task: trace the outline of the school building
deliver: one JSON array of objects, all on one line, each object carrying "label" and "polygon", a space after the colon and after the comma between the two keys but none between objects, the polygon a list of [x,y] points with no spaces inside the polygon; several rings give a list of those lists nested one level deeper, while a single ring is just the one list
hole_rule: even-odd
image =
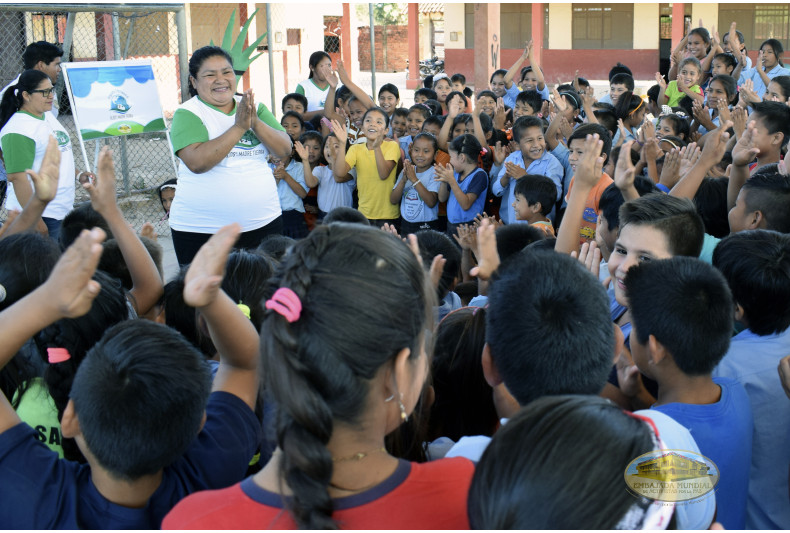
[{"label": "school building", "polygon": [[695,478],[709,475],[710,467],[705,463],[674,452],[669,452],[658,457],[648,460],[642,462],[637,465],[637,476],[670,481]]}]

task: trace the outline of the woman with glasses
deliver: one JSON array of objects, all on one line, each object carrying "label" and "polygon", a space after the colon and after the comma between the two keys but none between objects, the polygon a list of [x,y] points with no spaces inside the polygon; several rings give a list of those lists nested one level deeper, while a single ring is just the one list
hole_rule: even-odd
[{"label": "woman with glasses", "polygon": [[[32,196],[33,190],[30,179],[25,175],[28,169],[39,168],[50,136],[56,138],[61,154],[59,182],[56,198],[45,208],[38,230],[43,233],[47,232],[51,238],[57,240],[62,219],[73,207],[75,195],[75,168],[71,141],[68,133],[51,112],[55,95],[53,85],[47,73],[36,70],[27,70],[21,74],[17,84],[8,88],[0,102],[0,146],[8,177],[7,208],[21,210]],[[90,177],[90,173],[82,172],[79,177],[81,181]]]}]

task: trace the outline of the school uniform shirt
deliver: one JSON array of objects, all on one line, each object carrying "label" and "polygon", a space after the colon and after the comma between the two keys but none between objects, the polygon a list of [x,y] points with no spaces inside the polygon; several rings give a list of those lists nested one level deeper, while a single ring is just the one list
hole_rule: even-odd
[{"label": "school uniform shirt", "polygon": [[[277,183],[277,190],[282,211],[294,210],[303,213],[305,212],[303,201],[284,178]],[[292,159],[285,168],[285,172],[289,174],[307,194],[308,188],[305,182],[303,164]],[[274,171],[274,166],[270,164],[270,168]]]},{"label": "school uniform shirt", "polygon": [[[677,80],[674,80],[669,82],[664,94],[669,100],[665,103],[670,107],[677,107],[682,99],[687,95],[684,92],[678,89]],[[688,88],[692,92],[702,95],[703,91],[699,85],[695,85]]]},{"label": "school uniform shirt", "polygon": [[[711,118],[711,120],[716,127],[719,127],[720,123],[720,118],[718,114],[714,117],[713,115],[714,111],[714,109],[709,109],[708,111]],[[698,131],[701,135],[705,135],[710,130],[707,130],[704,126],[700,125],[698,129]]]},{"label": "school uniform shirt", "polygon": [[213,392],[210,397],[206,409],[206,423],[182,457],[163,470],[161,483],[144,508],[130,508],[112,503],[101,495],[92,481],[89,465],[63,460],[36,438],[36,430],[22,422],[0,434],[0,480],[4,489],[0,504],[0,524],[6,529],[159,529],[163,518],[178,502],[190,493],[208,489],[224,488],[242,480],[259,441],[260,424],[252,410],[240,398],[226,392]]},{"label": "school uniform shirt", "polygon": [[[511,108],[515,107],[516,99],[519,93],[523,91],[516,83],[513,83],[510,89],[506,89],[506,93],[503,97],[503,103],[507,106]],[[540,91],[535,90],[541,95],[542,99],[548,101],[549,99],[549,91],[548,86],[544,84],[544,89]],[[535,112],[539,112],[541,110],[535,110]]]},{"label": "school uniform shirt", "polygon": [[398,143],[388,140],[382,142],[381,148],[385,161],[392,161],[396,163],[385,180],[380,179],[376,163],[374,151],[368,149],[366,144],[356,144],[351,146],[346,154],[346,161],[350,168],[356,168],[359,203],[358,210],[369,219],[379,220],[384,219],[396,219],[399,215],[399,207],[389,201],[391,191],[395,183],[397,168],[397,162],[400,158],[401,153]]},{"label": "school uniform shirt", "polygon": [[401,149],[405,155],[405,160],[410,160],[409,151],[409,146],[412,142],[412,136],[408,135],[410,136],[405,136],[398,139],[399,145]]},{"label": "school uniform shirt", "polygon": [[[747,79],[751,79],[753,82],[753,90],[761,99],[767,90],[767,87],[759,73],[757,67],[742,70],[738,82],[738,86],[742,86]],[[790,69],[781,66],[778,64],[770,70],[765,72],[770,81],[777,76],[785,76],[790,75]]]},{"label": "school uniform shirt", "polygon": [[[460,188],[465,194],[473,193],[478,196],[468,210],[462,209],[455,196],[451,188],[447,204],[447,213],[448,221],[453,224],[459,224],[471,222],[477,215],[483,212],[484,208],[489,179],[487,173],[482,169],[478,168],[461,181],[458,182]],[[459,173],[455,173],[455,178],[457,182],[459,178]]]},{"label": "school uniform shirt", "polygon": [[[178,192],[172,204],[169,220],[171,228],[179,231],[199,233],[214,233],[227,224],[238,222],[244,232],[259,229],[281,216],[280,202],[274,177],[268,162],[269,151],[260,141],[252,130],[248,130],[224,158],[216,165],[205,173],[195,174],[180,160],[178,166]],[[171,128],[171,139],[174,153],[191,144],[209,141],[222,135],[235,124],[235,109],[229,113],[225,113],[196,96],[179,106],[174,115]],[[285,131],[265,105],[258,103],[257,116],[274,130]],[[240,101],[241,97],[235,96],[236,102]]]},{"label": "school uniform shirt", "polygon": [[[333,499],[333,518],[342,529],[361,530],[391,529],[398,530],[469,529],[467,510],[467,496],[474,469],[473,462],[462,458],[437,460],[427,463],[411,463],[400,459],[393,474],[376,486],[354,495]],[[200,492],[185,499],[176,506],[163,522],[163,529],[296,529],[296,525],[283,503],[283,497],[258,486],[251,477],[225,490]]]},{"label": "school uniform shirt", "polygon": [[601,97],[598,101],[600,103],[605,103],[611,105],[615,105],[613,101],[610,93],[607,93]]},{"label": "school uniform shirt", "polygon": [[[544,151],[543,155],[538,159],[531,162],[526,169],[525,174],[534,174],[546,176],[554,182],[557,188],[557,199],[561,199],[562,189],[562,181],[564,174],[564,169],[556,157],[547,151]],[[506,165],[503,164],[492,184],[492,192],[499,197],[503,197],[502,204],[500,208],[500,217],[505,224],[516,223],[515,211],[512,205],[515,200],[514,189],[516,180],[511,177],[506,187],[502,186],[500,181],[506,172]],[[507,157],[505,163],[510,162],[523,168],[526,167],[522,153],[518,150]]]},{"label": "school uniform shirt", "polygon": [[356,187],[356,169],[351,169],[350,174],[355,178],[347,182],[339,183],[335,180],[333,170],[328,166],[318,166],[312,170],[313,174],[319,181],[317,193],[317,200],[319,209],[326,213],[337,207],[353,207],[353,192]]},{"label": "school uniform shirt", "polygon": [[[42,216],[61,221],[73,208],[75,196],[75,167],[71,140],[67,132],[52,113],[46,112],[41,117],[22,111],[17,111],[0,131],[0,140],[7,174],[22,172],[28,169],[39,170],[51,135],[55,136],[61,155],[57,192],[55,198],[46,207]],[[19,210],[23,209],[15,194],[13,183],[9,182],[7,191],[6,208]],[[35,189],[30,178],[26,177],[31,186],[31,190]]]},{"label": "school uniform shirt", "polygon": [[718,377],[713,380],[721,389],[720,400],[712,404],[700,405],[680,403],[671,403],[652,407],[652,409],[665,413],[685,427],[690,431],[699,447],[701,454],[712,460],[718,468],[720,476],[716,489],[717,519],[728,530],[741,530],[745,528],[747,498],[752,451],[752,435],[754,424],[748,395],[743,385],[730,378]]},{"label": "school uniform shirt", "polygon": [[790,529],[790,510],[788,488],[788,469],[790,462],[790,402],[786,396],[777,373],[777,367],[782,357],[790,354],[790,328],[780,333],[760,336],[749,329],[744,330],[732,338],[729,351],[713,371],[713,376],[731,378],[745,387],[751,406],[754,422],[751,463],[746,512],[746,529]]},{"label": "school uniform shirt", "polygon": [[295,92],[304,95],[307,99],[308,103],[307,112],[310,112],[324,109],[330,86],[328,83],[325,89],[318,88],[311,77],[297,85]]},{"label": "school uniform shirt", "polygon": [[573,176],[573,170],[570,164],[569,159],[570,150],[562,143],[559,143],[550,153],[556,157],[562,166],[564,171],[562,179],[562,188],[563,186],[562,195],[563,199],[562,206],[566,206],[566,200],[569,190],[569,185]]},{"label": "school uniform shirt", "polygon": [[[438,219],[438,201],[433,207],[429,207],[421,198],[416,188],[405,176],[404,171],[402,171],[399,179],[405,181],[400,207],[401,216],[406,222],[415,223],[430,222]],[[419,181],[430,192],[438,193],[441,182],[434,180],[435,170],[432,166],[426,170],[416,174]],[[397,182],[394,188],[393,189],[397,187]]]},{"label": "school uniform shirt", "polygon": [[[590,191],[587,196],[580,229],[580,243],[590,242],[594,242],[598,216],[600,212],[599,204],[601,196],[606,188],[614,182],[612,178],[606,173],[602,173],[601,177],[594,187]],[[575,181],[572,177],[568,189],[568,193],[565,199],[566,203],[569,200],[570,194]]]},{"label": "school uniform shirt", "polygon": [[[638,132],[637,128],[631,128],[631,130],[627,130],[626,136],[623,142],[623,144],[629,141],[636,141],[638,138]],[[612,146],[616,146],[621,136],[619,127],[612,141]]]}]

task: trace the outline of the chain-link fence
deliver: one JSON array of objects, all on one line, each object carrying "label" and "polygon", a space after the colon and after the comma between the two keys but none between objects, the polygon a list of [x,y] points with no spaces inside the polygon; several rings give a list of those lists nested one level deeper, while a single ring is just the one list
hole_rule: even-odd
[{"label": "chain-link fence", "polygon": [[[23,70],[22,53],[28,44],[41,40],[60,45],[64,50],[63,62],[139,59],[149,59],[152,63],[165,118],[169,121],[181,100],[181,87],[179,71],[179,37],[177,15],[180,6],[118,6],[119,12],[106,4],[101,6],[69,7],[58,5],[0,5],[0,48],[4,52],[0,58],[0,83],[5,87]],[[62,75],[56,85],[58,120],[70,133],[77,170],[95,169],[95,158],[100,146],[108,145],[113,151],[118,179],[119,202],[128,221],[138,229],[146,222],[152,222],[159,235],[170,235],[158,194],[158,185],[175,176],[169,145],[163,133],[151,133],[125,137],[86,141],[87,166],[82,153]],[[77,204],[88,201],[87,193],[75,183]]]}]

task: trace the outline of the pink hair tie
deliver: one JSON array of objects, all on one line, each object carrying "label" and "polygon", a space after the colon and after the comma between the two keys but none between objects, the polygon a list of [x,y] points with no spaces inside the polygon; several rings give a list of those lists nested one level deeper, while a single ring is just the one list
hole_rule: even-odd
[{"label": "pink hair tie", "polygon": [[67,349],[63,348],[47,348],[48,362],[51,364],[56,364],[64,362],[70,360],[71,356]]},{"label": "pink hair tie", "polygon": [[290,324],[299,319],[302,308],[299,298],[293,290],[284,287],[277,289],[273,295],[265,304],[266,309],[272,310],[283,316]]}]

